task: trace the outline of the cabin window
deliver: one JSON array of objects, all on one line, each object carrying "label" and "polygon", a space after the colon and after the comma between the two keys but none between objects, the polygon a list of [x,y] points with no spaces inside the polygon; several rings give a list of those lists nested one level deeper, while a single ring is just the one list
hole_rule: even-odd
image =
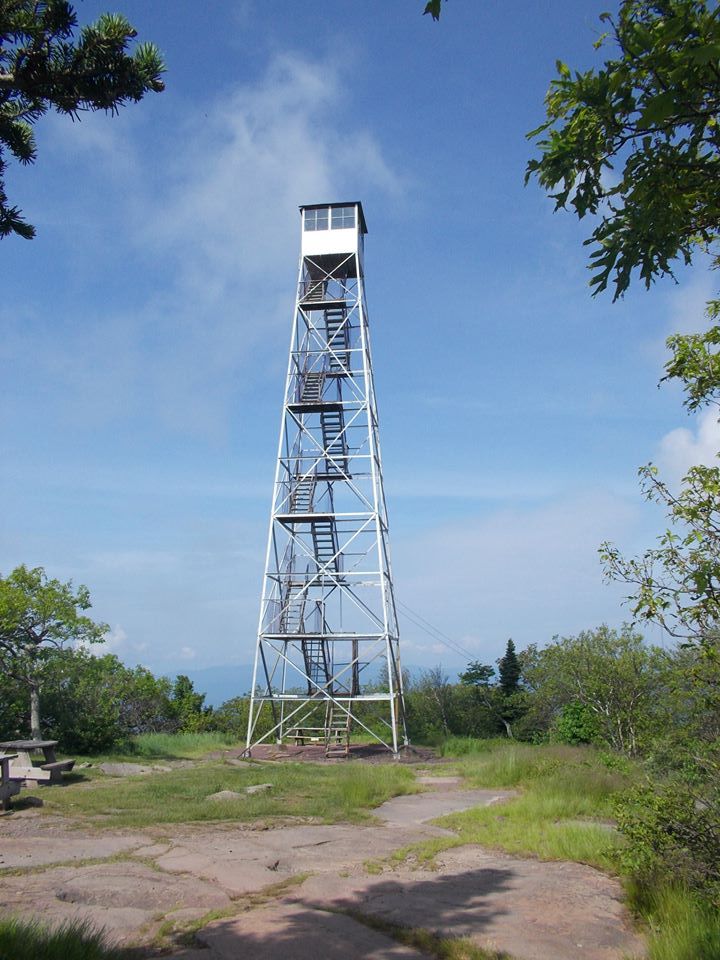
[{"label": "cabin window", "polygon": [[331,229],[343,229],[355,227],[355,210],[354,206],[348,206],[346,207],[335,207],[331,208],[332,218]]},{"label": "cabin window", "polygon": [[307,209],[304,212],[304,227],[305,231],[310,231],[327,230],[329,227],[329,211],[326,206],[325,208]]}]

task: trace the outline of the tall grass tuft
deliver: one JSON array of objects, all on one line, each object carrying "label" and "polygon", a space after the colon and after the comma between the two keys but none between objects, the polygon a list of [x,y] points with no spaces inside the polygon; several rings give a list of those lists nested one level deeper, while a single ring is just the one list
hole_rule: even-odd
[{"label": "tall grass tuft", "polygon": [[124,752],[134,756],[150,759],[194,758],[232,746],[237,745],[237,738],[221,732],[190,732],[188,733],[146,733],[133,737]]},{"label": "tall grass tuft", "polygon": [[102,932],[86,921],[69,921],[53,929],[44,926],[36,921],[27,921],[16,918],[0,919],[0,958],[10,960],[120,960],[125,953],[108,945]]},{"label": "tall grass tuft", "polygon": [[666,886],[656,886],[646,883],[641,886],[631,882],[628,887],[630,905],[647,919],[649,925],[648,946],[648,960],[720,960],[720,917],[714,909],[706,904],[702,904],[688,891],[680,887]]},{"label": "tall grass tuft", "polygon": [[[616,869],[617,852],[622,840],[612,824],[612,798],[632,781],[635,772],[631,767],[618,769],[592,748],[557,745],[534,745],[510,743],[506,740],[477,740],[453,738],[444,745],[445,759],[455,758],[452,767],[473,787],[516,789],[520,795],[499,805],[476,808],[446,817],[441,822],[458,833],[459,842],[480,844],[518,854],[532,855],[545,859],[568,859],[608,869]],[[415,851],[421,858],[432,858],[442,849],[443,841],[434,841]]]}]

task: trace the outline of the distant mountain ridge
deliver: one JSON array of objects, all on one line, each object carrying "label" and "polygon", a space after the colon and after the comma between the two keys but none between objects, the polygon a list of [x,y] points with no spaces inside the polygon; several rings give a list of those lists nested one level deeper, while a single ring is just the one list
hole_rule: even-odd
[{"label": "distant mountain ridge", "polygon": [[189,677],[193,682],[196,691],[205,694],[205,704],[215,707],[232,698],[248,694],[252,686],[253,664],[242,664],[238,665],[224,665],[195,669],[177,671]]},{"label": "distant mountain ridge", "polygon": [[[252,686],[253,664],[230,665],[226,664],[203,668],[180,670],[176,671],[189,677],[193,682],[196,691],[205,694],[207,705],[218,707],[224,702],[235,697],[249,694]],[[412,677],[417,677],[422,673],[424,668],[410,665],[407,669]],[[454,671],[448,671],[451,675]]]}]

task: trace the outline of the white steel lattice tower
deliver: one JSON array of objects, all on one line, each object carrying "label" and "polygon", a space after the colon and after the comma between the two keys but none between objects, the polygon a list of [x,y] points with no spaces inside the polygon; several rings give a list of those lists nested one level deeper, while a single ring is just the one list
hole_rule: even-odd
[{"label": "white steel lattice tower", "polygon": [[363,275],[363,241],[367,230],[360,202],[303,206],[301,254],[264,579],[247,736],[247,750],[266,740],[324,743],[327,756],[347,756],[351,727],[359,728],[396,755],[400,744],[407,744],[397,621],[388,543],[388,531]]}]

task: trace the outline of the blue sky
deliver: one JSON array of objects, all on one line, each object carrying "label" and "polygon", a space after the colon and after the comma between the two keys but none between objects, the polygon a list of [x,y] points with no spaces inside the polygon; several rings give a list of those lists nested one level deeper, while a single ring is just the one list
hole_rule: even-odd
[{"label": "blue sky", "polygon": [[[621,586],[603,584],[596,548],[609,538],[631,553],[650,543],[663,518],[639,498],[635,469],[652,458],[674,477],[719,449],[713,419],[686,417],[676,388],[657,388],[669,332],[699,328],[711,283],[702,267],[619,302],[590,298],[583,240],[590,228],[558,213],[535,184],[523,188],[524,165],[533,152],[524,135],[541,121],[543,97],[558,57],[579,68],[593,64],[602,3],[450,0],[438,25],[421,15],[422,0],[250,1],[198,5],[187,0],[118,0],[116,6],[168,59],[167,91],[110,117],[46,118],[37,126],[39,156],[35,167],[10,169],[7,192],[39,229],[36,241],[2,240],[0,571],[24,562],[91,587],[95,615],[111,624],[109,650],[168,674],[252,660],[300,235],[297,207],[302,203],[360,199],[367,217],[366,269],[397,596],[480,660],[493,662],[512,636],[519,647],[626,617]],[[407,622],[401,622],[404,661],[417,667],[441,662],[451,674],[465,662]],[[108,8],[104,1],[77,3],[82,23]]]}]

